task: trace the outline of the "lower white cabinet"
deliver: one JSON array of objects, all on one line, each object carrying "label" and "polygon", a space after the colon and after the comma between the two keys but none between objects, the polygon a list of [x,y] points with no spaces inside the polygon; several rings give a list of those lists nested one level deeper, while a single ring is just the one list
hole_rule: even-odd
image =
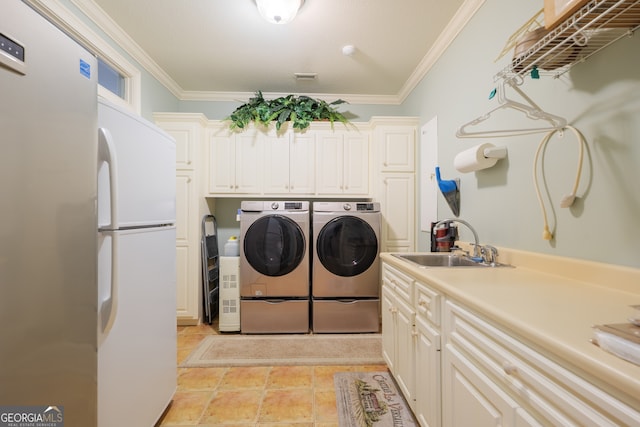
[{"label": "lower white cabinet", "polygon": [[443,328],[446,339],[443,357],[443,394],[444,398],[443,425],[451,427],[465,425],[467,410],[461,415],[460,407],[473,408],[473,425],[479,427],[514,425],[536,426],[540,425],[567,426],[625,426],[640,425],[640,413],[557,363],[547,358],[452,300],[445,303]]},{"label": "lower white cabinet", "polygon": [[382,266],[382,326],[383,356],[421,427],[468,427],[585,426],[589,427],[640,426],[640,412],[557,362],[540,353],[498,325],[475,313],[399,268],[383,261]]},{"label": "lower white cabinet", "polygon": [[414,398],[415,402],[413,410],[416,417],[421,426],[437,427],[441,425],[441,392],[440,388],[441,380],[441,366],[440,333],[435,327],[425,320],[422,316],[418,315],[415,321],[414,331],[415,337],[415,368],[414,375],[415,387]]},{"label": "lower white cabinet", "polygon": [[[419,422],[424,427],[440,426],[440,334],[436,326],[430,323],[425,316],[419,313],[414,296],[414,282],[412,278],[383,262],[382,311],[382,323],[383,355],[400,389]],[[423,313],[431,309],[422,307]]]},{"label": "lower white cabinet", "polygon": [[443,426],[452,426],[497,427],[512,426],[516,427],[525,426],[542,426],[527,413],[521,410],[516,401],[511,398],[492,381],[463,354],[454,348],[450,347],[445,349],[446,354],[444,367],[442,392],[444,405],[443,410]]}]

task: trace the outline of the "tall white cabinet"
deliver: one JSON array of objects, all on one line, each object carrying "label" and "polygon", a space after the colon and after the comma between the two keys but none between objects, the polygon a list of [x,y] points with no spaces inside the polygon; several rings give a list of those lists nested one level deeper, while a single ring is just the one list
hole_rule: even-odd
[{"label": "tall white cabinet", "polygon": [[416,245],[416,138],[419,119],[410,117],[381,117],[373,121],[373,138],[376,150],[375,163],[375,176],[374,180],[376,184],[375,199],[380,201],[383,219],[382,228],[382,252],[404,252],[415,251]]},{"label": "tall white cabinet", "polygon": [[156,124],[176,139],[176,244],[177,260],[177,324],[198,324],[200,317],[201,308],[200,221],[204,207],[204,200],[200,198],[200,184],[199,169],[201,169],[201,143],[206,127],[207,120],[202,114],[187,114],[159,113],[153,115]]}]

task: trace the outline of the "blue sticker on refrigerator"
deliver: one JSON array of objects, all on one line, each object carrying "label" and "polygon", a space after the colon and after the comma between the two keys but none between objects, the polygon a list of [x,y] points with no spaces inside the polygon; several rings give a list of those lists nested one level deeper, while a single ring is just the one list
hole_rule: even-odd
[{"label": "blue sticker on refrigerator", "polygon": [[89,79],[91,78],[91,68],[90,64],[81,59],[80,60],[80,64],[79,68],[80,74]]}]

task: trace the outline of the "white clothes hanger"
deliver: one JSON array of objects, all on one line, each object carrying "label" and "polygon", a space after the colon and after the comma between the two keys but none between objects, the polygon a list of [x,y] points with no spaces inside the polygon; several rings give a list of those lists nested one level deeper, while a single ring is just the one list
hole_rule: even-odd
[{"label": "white clothes hanger", "polygon": [[[554,130],[558,131],[563,129],[567,125],[567,121],[564,117],[557,116],[547,112],[542,109],[518,87],[523,81],[521,77],[517,81],[515,77],[503,79],[494,91],[497,95],[499,106],[472,121],[461,126],[456,133],[457,138],[501,137],[531,134],[548,132]],[[494,112],[508,108],[514,109],[524,113],[529,118],[533,120],[542,120],[548,123],[549,126],[540,127],[525,129],[505,129],[474,131],[469,131],[466,129],[477,125],[489,119]],[[528,104],[526,104],[507,98],[505,91],[507,85],[516,91]],[[491,98],[496,94],[492,92]]]}]

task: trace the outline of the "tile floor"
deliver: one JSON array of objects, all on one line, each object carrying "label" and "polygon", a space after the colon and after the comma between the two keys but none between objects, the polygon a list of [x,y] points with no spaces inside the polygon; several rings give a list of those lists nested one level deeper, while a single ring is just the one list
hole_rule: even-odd
[{"label": "tile floor", "polygon": [[[334,372],[347,371],[378,371],[387,369],[385,365],[351,366],[297,366],[198,368],[178,368],[178,389],[171,404],[156,427],[186,426],[266,427],[292,426],[307,427],[338,427],[338,422],[333,377]],[[218,334],[216,323],[209,325],[178,327],[178,365],[182,362],[207,334]]]}]

